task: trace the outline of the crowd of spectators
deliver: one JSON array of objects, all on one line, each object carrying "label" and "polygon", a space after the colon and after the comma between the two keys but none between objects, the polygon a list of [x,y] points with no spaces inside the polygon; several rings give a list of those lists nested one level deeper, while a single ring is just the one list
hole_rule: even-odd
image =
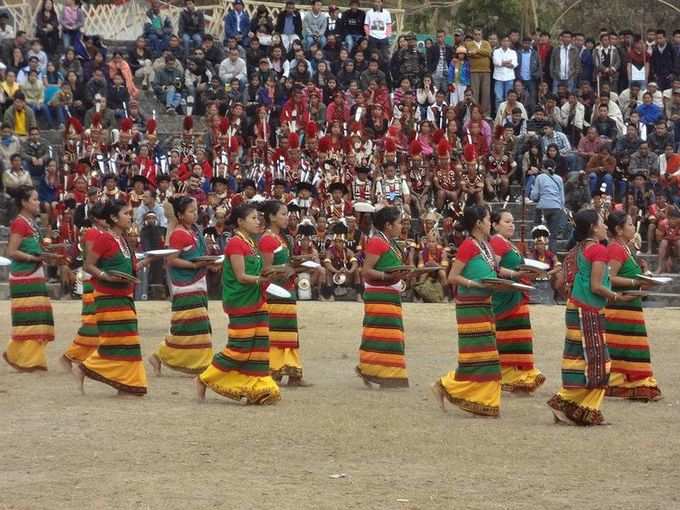
[{"label": "crowd of spectators", "polygon": [[[136,235],[143,249],[162,244],[165,229],[173,220],[165,202],[172,194],[187,193],[197,198],[201,212],[199,223],[217,252],[230,234],[224,220],[235,203],[274,197],[289,204],[291,235],[297,251],[313,250],[326,270],[314,275],[315,288],[326,297],[338,272],[347,286],[359,285],[362,243],[370,227],[370,211],[378,204],[398,205],[404,212],[403,246],[413,264],[444,264],[454,253],[461,236],[455,226],[463,206],[477,201],[535,204],[536,215],[526,218],[549,227],[549,257],[559,250],[558,239],[568,238],[570,214],[589,206],[599,210],[628,209],[640,232],[639,249],[659,253],[658,271],[670,269],[680,247],[680,153],[680,29],[668,34],[663,30],[580,33],[563,30],[556,39],[541,30],[522,36],[517,29],[501,35],[473,27],[418,38],[412,33],[393,35],[394,19],[381,0],[368,6],[354,0],[344,9],[315,0],[304,14],[289,0],[276,16],[260,4],[250,17],[241,0],[230,4],[218,37],[207,32],[205,16],[192,0],[187,0],[176,24],[158,0],[151,0],[144,28],[130,50],[105,46],[97,35],[84,33],[85,15],[75,0],[65,0],[58,15],[51,0],[44,0],[36,19],[33,38],[13,29],[6,14],[0,13],[2,139],[0,145],[3,191],[31,182],[38,188],[45,222],[57,229],[59,241],[70,240],[76,247],[79,229],[88,224],[88,209],[96,200],[125,195],[135,208]],[[161,114],[184,116],[181,135],[159,137]],[[64,129],[63,147],[47,146],[40,130]],[[140,99],[154,95],[153,117],[140,112]],[[444,281],[441,272],[423,280]]]}]

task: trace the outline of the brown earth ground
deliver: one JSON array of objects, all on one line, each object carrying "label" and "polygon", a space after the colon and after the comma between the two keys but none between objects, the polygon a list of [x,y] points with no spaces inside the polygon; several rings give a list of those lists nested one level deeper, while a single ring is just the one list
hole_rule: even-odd
[{"label": "brown earth ground", "polygon": [[[429,509],[680,509],[680,391],[679,310],[647,310],[655,372],[666,399],[650,404],[607,400],[603,412],[613,426],[587,429],[554,425],[546,401],[558,387],[563,331],[563,307],[533,307],[537,364],[549,380],[533,397],[504,396],[500,420],[474,418],[451,407],[442,414],[429,390],[429,384],[455,366],[456,347],[453,305],[406,305],[407,355],[412,387],[408,390],[367,390],[354,374],[361,323],[361,305],[353,303],[304,303],[300,305],[302,348],[306,377],[314,387],[283,390],[283,400],[274,407],[244,407],[209,392],[207,403],[195,403],[191,378],[167,371],[161,379],[149,375],[149,394],[143,399],[120,399],[105,385],[86,380],[86,396],[79,396],[72,378],[61,370],[57,359],[77,330],[80,307],[78,302],[55,302],[58,338],[49,348],[49,373],[19,375],[3,364],[0,373],[0,509],[90,510],[259,509]],[[170,303],[150,302],[138,304],[143,351],[149,355],[167,330]],[[210,304],[216,349],[225,343],[225,321],[218,301]],[[0,334],[6,340],[10,331],[8,302]]]}]

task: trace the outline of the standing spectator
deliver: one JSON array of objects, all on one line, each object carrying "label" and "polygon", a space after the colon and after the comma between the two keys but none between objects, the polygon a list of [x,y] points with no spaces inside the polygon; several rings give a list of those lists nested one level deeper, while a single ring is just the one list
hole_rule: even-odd
[{"label": "standing spectator", "polygon": [[495,105],[497,110],[501,103],[505,101],[507,94],[512,88],[515,77],[515,69],[518,64],[516,51],[510,48],[510,39],[505,35],[501,40],[501,46],[494,50],[492,59],[494,67],[493,78],[495,81]]},{"label": "standing spectator", "polygon": [[673,69],[673,51],[671,47],[668,43],[665,30],[657,30],[656,35],[656,44],[652,50],[651,61],[651,73],[660,90],[666,90],[671,86]]},{"label": "standing spectator", "polygon": [[571,45],[572,35],[571,31],[563,31],[560,35],[560,46],[552,50],[550,61],[550,73],[552,80],[552,88],[553,94],[557,94],[559,85],[566,85],[568,92],[573,91],[576,85],[576,81],[580,73],[580,60],[577,48]]},{"label": "standing spectator", "polygon": [[205,19],[203,13],[197,10],[193,0],[185,0],[185,8],[180,15],[179,21],[178,34],[182,39],[184,50],[185,58],[187,58],[191,52],[192,48],[201,46],[205,30]]},{"label": "standing spectator", "polygon": [[471,82],[470,63],[467,57],[467,48],[461,45],[457,48],[454,56],[448,66],[448,80],[449,100],[449,105],[453,107],[460,103],[464,100],[466,90],[470,87]]},{"label": "standing spectator", "polygon": [[160,0],[151,0],[151,6],[146,13],[146,22],[144,25],[143,36],[149,43],[153,57],[157,59],[168,46],[169,38],[173,31],[172,23],[169,17],[161,13],[161,4]]},{"label": "standing spectator", "polygon": [[250,20],[247,12],[245,12],[244,7],[243,0],[234,0],[232,9],[228,11],[224,18],[225,32],[225,45],[228,38],[233,37],[237,40],[238,44],[244,47],[248,46],[251,35]]},{"label": "standing spectator", "polygon": [[470,63],[471,83],[471,87],[473,94],[474,102],[480,105],[483,113],[490,113],[491,66],[491,58],[492,52],[491,47],[488,41],[482,39],[482,31],[480,27],[473,30],[473,40],[466,43],[467,53],[467,57]]},{"label": "standing spectator", "polygon": [[680,30],[675,30],[673,33],[672,49],[673,59],[673,74],[674,80],[680,79]]},{"label": "standing spectator", "polygon": [[565,206],[564,184],[561,177],[555,174],[554,162],[549,161],[545,161],[543,165],[542,173],[538,175],[531,190],[530,199],[537,204],[536,207],[543,217],[543,222],[536,222],[539,224],[544,223],[550,231],[549,248],[553,253],[557,253],[557,238],[563,227],[564,215],[563,211]]},{"label": "standing spectator", "polygon": [[300,40],[302,36],[302,19],[300,13],[295,7],[295,2],[291,0],[287,0],[285,4],[285,9],[279,12],[276,23],[275,32],[281,37],[281,41],[287,52],[295,40]]},{"label": "standing spectator", "polygon": [[25,168],[27,169],[33,181],[34,186],[37,187],[45,174],[45,168],[48,157],[49,150],[47,144],[41,141],[39,128],[35,127],[30,130],[29,138],[23,145],[21,153]]},{"label": "standing spectator", "polygon": [[365,14],[364,30],[369,42],[369,47],[371,51],[376,50],[380,52],[381,61],[385,63],[389,61],[389,43],[392,32],[392,24],[391,15],[388,10],[383,8],[383,0],[375,0],[374,7]]},{"label": "standing spectator", "polygon": [[527,92],[530,101],[526,106],[533,106],[536,102],[536,95],[537,83],[540,78],[540,69],[538,53],[532,46],[532,40],[528,37],[523,37],[520,48],[517,52],[517,56],[518,64],[516,70],[516,78],[521,81]]},{"label": "standing spectator", "polygon": [[536,45],[539,59],[539,63],[541,70],[541,81],[548,83],[550,82],[550,58],[552,54],[552,46],[549,33],[545,32],[541,32]]},{"label": "standing spectator", "polygon": [[27,137],[30,129],[37,126],[35,116],[32,110],[26,107],[26,99],[23,91],[19,91],[15,94],[13,104],[4,112],[3,125],[8,126],[11,131],[18,137]]},{"label": "standing spectator", "polygon": [[594,41],[591,39],[586,39],[583,33],[575,33],[573,37],[574,41],[574,46],[576,47],[580,61],[580,72],[578,78],[578,84],[585,81],[592,84],[594,72],[594,66],[592,50],[592,46],[594,46]]},{"label": "standing spectator", "polygon": [[412,86],[417,88],[422,81],[423,76],[426,71],[426,64],[424,56],[418,51],[416,37],[413,32],[406,34],[407,47],[402,49],[398,50],[397,59],[399,67],[399,76],[401,80],[408,79]]},{"label": "standing spectator", "polygon": [[428,71],[432,76],[435,87],[439,90],[446,91],[448,86],[448,67],[453,58],[453,48],[446,44],[446,32],[443,30],[438,30],[435,44],[427,50],[427,61]]},{"label": "standing spectator", "polygon": [[75,0],[64,0],[64,6],[61,15],[62,40],[64,49],[75,47],[75,43],[81,39],[81,30],[84,25],[85,20],[85,16],[83,11]]},{"label": "standing spectator", "polygon": [[52,0],[44,0],[41,7],[38,12],[36,19],[36,36],[39,40],[44,48],[52,49],[54,52],[58,48],[59,38],[59,20]]},{"label": "standing spectator", "polygon": [[[628,52],[626,60],[627,75],[629,83],[629,89],[636,85],[642,90],[646,88],[649,75],[649,71],[650,65],[647,59],[642,42],[640,40],[633,42],[632,46]],[[624,109],[623,104],[621,109]]]},{"label": "standing spectator", "polygon": [[600,79],[600,83],[605,82],[609,84],[612,90],[618,90],[618,78],[622,65],[620,54],[617,48],[613,47],[610,43],[610,33],[603,33],[600,37],[600,41],[601,45],[595,49],[594,56],[594,64],[597,73]]},{"label": "standing spectator", "polygon": [[341,20],[341,37],[350,53],[359,40],[366,36],[364,27],[365,23],[365,11],[359,9],[359,0],[350,0],[350,9],[343,13]]},{"label": "standing spectator", "polygon": [[43,81],[39,79],[37,71],[33,70],[29,74],[28,80],[22,87],[22,91],[25,96],[27,104],[37,118],[39,116],[43,118],[48,128],[52,128],[53,126],[51,114],[47,105],[45,102],[45,93]]},{"label": "standing spectator", "polygon": [[328,19],[325,13],[321,12],[321,0],[313,0],[311,12],[307,13],[303,20],[303,34],[305,47],[308,51],[313,44],[317,44],[322,50],[326,44],[326,38],[325,34],[327,29]]}]

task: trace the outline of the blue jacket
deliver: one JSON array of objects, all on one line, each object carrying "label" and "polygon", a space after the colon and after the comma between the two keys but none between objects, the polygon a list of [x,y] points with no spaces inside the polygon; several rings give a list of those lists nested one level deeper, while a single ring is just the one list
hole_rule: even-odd
[{"label": "blue jacket", "polygon": [[224,16],[225,32],[225,40],[230,37],[235,37],[240,44],[242,39],[246,37],[250,31],[250,20],[246,10],[242,11],[240,31],[237,30],[237,16],[235,10],[231,10]]},{"label": "blue jacket", "polygon": [[579,77],[579,82],[584,81],[593,82],[594,74],[594,63],[593,56],[591,51],[585,48],[581,52],[580,58],[581,62],[581,71]]},{"label": "blue jacket", "polygon": [[458,81],[456,75],[456,70],[453,64],[454,63],[450,63],[448,69],[448,80],[449,84],[459,81],[461,85],[469,86],[471,77],[470,72],[470,62],[466,59],[463,63],[461,70],[461,75]]},{"label": "blue jacket", "polygon": [[641,122],[648,125],[654,125],[655,123],[663,118],[663,112],[661,108],[657,105],[653,103],[648,104],[641,104],[635,109],[639,113]]}]

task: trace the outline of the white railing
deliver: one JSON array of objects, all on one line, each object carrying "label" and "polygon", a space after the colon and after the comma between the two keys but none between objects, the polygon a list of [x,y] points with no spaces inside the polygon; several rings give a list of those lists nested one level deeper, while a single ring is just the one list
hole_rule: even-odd
[{"label": "white railing", "polygon": [[[109,40],[132,40],[142,34],[144,24],[146,20],[145,14],[149,7],[148,0],[131,0],[122,5],[104,4],[95,5],[87,4],[83,7],[86,18],[84,30],[86,34],[95,34]],[[25,31],[32,36],[35,30],[35,19],[40,2],[35,0],[1,0],[0,9],[9,11],[16,29]],[[220,4],[200,5],[196,7],[204,13],[206,21],[206,32],[211,34],[219,40],[223,40],[224,32],[223,19],[226,11],[230,8],[231,1],[224,1]],[[246,0],[244,3],[245,9],[251,17],[259,5],[265,6],[269,11],[273,21],[286,4],[282,2],[263,2]],[[163,7],[173,23],[173,27],[176,33],[182,8],[165,2]],[[403,30],[404,9],[389,9],[394,18],[397,34]],[[307,5],[297,7],[303,12],[312,8]]]}]

